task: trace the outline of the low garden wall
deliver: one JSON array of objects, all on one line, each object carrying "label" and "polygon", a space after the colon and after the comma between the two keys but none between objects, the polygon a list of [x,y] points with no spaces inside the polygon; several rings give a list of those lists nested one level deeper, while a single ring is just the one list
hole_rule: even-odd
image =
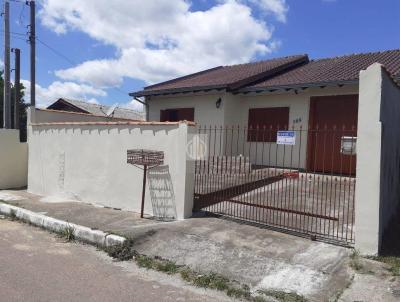
[{"label": "low garden wall", "polygon": [[21,188],[27,186],[28,149],[26,143],[21,143],[19,137],[19,130],[9,129],[0,129],[0,189],[8,189]]},{"label": "low garden wall", "polygon": [[191,216],[193,204],[193,192],[194,162],[186,159],[186,146],[189,134],[193,127],[187,123],[113,122],[72,122],[44,123],[37,119],[32,120],[28,130],[29,155],[28,191],[32,193],[99,204],[110,207],[139,212],[141,205],[143,171],[136,167],[127,163],[127,149],[145,149],[163,151],[165,157],[164,164],[149,170],[147,176],[145,207],[145,213],[157,217],[182,219]]}]

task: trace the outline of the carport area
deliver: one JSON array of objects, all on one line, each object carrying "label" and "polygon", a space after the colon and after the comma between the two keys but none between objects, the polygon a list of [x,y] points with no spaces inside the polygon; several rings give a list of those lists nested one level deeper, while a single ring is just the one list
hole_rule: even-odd
[{"label": "carport area", "polygon": [[291,171],[289,176],[280,176],[270,177],[263,181],[268,184],[231,198],[218,201],[204,208],[205,211],[220,215],[229,216],[248,221],[268,225],[297,233],[304,236],[315,236],[315,239],[326,240],[341,244],[350,245],[354,243],[354,200],[355,178],[349,177],[340,177],[317,174],[300,173]]},{"label": "carport area", "polygon": [[[322,240],[351,247],[354,243],[356,164],[355,151],[356,131],[351,132],[340,129],[308,129],[276,130],[237,128],[214,129],[205,127],[206,131],[199,130],[200,136],[206,146],[201,148],[209,152],[204,157],[196,160],[194,200],[194,210],[230,217],[243,221],[255,223],[303,236],[316,240]],[[294,138],[291,142],[282,144],[255,139],[260,136],[272,135],[281,132]],[[347,145],[343,144],[345,138]]]}]

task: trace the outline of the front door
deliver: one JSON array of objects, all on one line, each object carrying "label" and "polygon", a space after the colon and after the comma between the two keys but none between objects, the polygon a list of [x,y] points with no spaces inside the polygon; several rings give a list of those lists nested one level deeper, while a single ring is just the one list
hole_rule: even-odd
[{"label": "front door", "polygon": [[356,169],[356,156],[349,153],[344,152],[342,148],[342,141],[350,140],[352,145],[354,141],[350,138],[357,136],[358,97],[358,95],[344,95],[340,96],[330,96],[312,97],[310,105],[310,124],[307,163],[308,171],[346,175],[355,175]]}]

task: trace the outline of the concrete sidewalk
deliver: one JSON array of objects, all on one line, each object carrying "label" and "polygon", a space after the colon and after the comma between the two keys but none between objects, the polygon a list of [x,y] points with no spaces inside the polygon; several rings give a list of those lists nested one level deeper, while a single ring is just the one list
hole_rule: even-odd
[{"label": "concrete sidewalk", "polygon": [[150,218],[142,219],[135,213],[119,211],[76,202],[63,202],[30,194],[25,191],[0,191],[0,199],[10,204],[65,221],[131,238],[135,241],[135,249],[140,253],[151,256],[157,256],[174,261],[178,264],[187,265],[200,272],[217,272],[229,278],[249,285],[253,291],[260,289],[269,289],[298,292],[313,301],[327,301],[339,293],[349,284],[351,277],[347,264],[351,250],[305,239],[227,220],[207,217],[171,222],[161,222]]}]

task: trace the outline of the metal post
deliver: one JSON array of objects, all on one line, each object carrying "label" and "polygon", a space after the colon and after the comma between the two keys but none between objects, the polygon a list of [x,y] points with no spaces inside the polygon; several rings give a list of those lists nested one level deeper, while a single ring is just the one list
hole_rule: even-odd
[{"label": "metal post", "polygon": [[5,0],[4,7],[4,26],[5,34],[4,32],[5,41],[4,39],[5,44],[4,55],[4,97],[3,104],[4,108],[3,112],[4,120],[3,118],[4,128],[9,129],[12,127],[11,122],[11,105],[10,82],[10,34],[9,11],[9,2]]},{"label": "metal post", "polygon": [[35,1],[31,1],[29,2],[30,8],[30,34],[29,38],[30,46],[30,74],[31,80],[30,78],[31,84],[30,82],[31,89],[30,87],[31,101],[31,106],[35,107],[36,101],[35,96],[35,85],[36,81],[35,76],[35,66],[36,48],[36,44],[35,23]]},{"label": "metal post", "polygon": [[145,217],[144,216],[144,212],[145,196],[146,185],[147,169],[147,165],[144,165],[144,167],[143,172],[144,170],[143,181],[142,195],[141,212],[141,218]]},{"label": "metal post", "polygon": [[14,129],[19,129],[20,127],[20,117],[19,119],[20,111],[20,49],[17,48],[13,49],[13,50],[15,54],[15,67],[14,65],[15,71],[14,94]]}]

